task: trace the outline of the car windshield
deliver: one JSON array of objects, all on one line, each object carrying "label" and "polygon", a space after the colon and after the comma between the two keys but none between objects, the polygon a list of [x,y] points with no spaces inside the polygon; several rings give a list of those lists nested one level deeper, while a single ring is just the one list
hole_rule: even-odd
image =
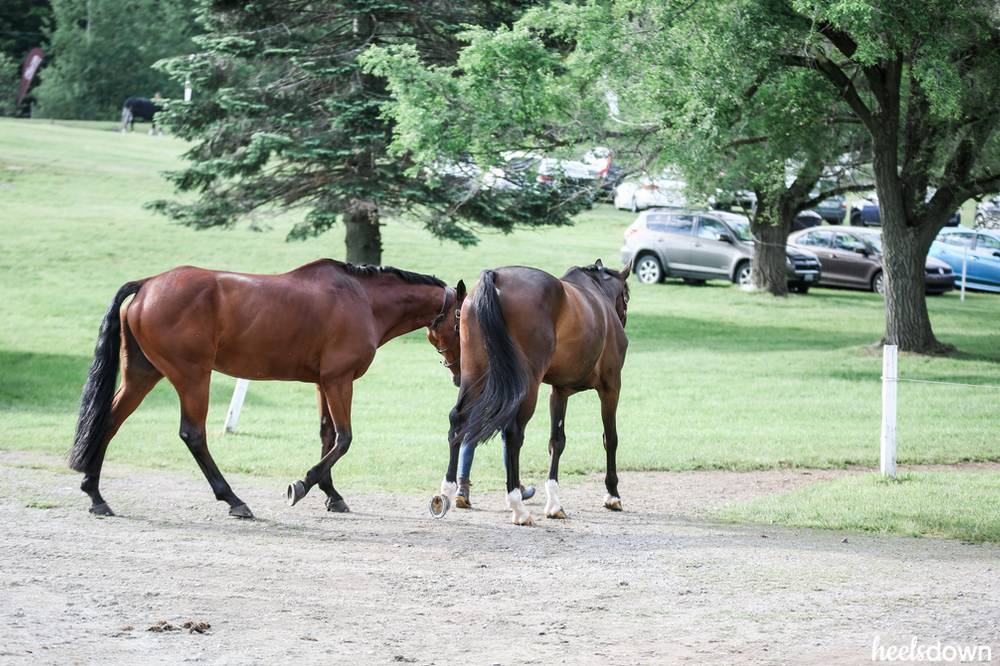
[{"label": "car windshield", "polygon": [[742,241],[752,241],[753,237],[751,233],[749,224],[745,222],[734,222],[729,224],[735,232],[738,238]]}]

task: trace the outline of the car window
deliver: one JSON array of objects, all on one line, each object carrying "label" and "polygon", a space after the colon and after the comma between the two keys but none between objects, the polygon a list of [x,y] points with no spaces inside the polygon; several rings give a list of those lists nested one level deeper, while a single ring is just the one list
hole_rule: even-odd
[{"label": "car window", "polygon": [[858,246],[861,243],[854,235],[842,232],[837,232],[834,237],[834,241],[833,245],[835,249],[848,250],[852,250]]},{"label": "car window", "polygon": [[690,234],[694,224],[694,220],[693,216],[687,215],[670,215],[659,214],[655,215],[648,215],[646,225],[649,230],[663,232],[679,234]]},{"label": "car window", "polygon": [[814,231],[801,236],[798,241],[798,245],[817,247],[828,247],[830,242],[830,234],[827,232]]},{"label": "car window", "polygon": [[728,231],[723,224],[715,220],[704,218],[699,218],[699,222],[697,236],[701,238],[716,240],[720,235],[725,236],[729,236]]},{"label": "car window", "polygon": [[1000,249],[1000,241],[992,237],[981,234],[979,234],[977,238],[977,245],[981,248],[986,248],[994,250]]},{"label": "car window", "polygon": [[949,234],[944,234],[942,241],[948,244],[964,247],[971,247],[976,234],[968,233],[951,233]]}]

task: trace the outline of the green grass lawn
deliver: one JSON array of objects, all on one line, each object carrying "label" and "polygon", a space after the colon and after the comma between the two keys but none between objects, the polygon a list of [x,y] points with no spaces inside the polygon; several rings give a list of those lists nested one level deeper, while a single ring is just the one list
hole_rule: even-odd
[{"label": "green grass lawn", "polygon": [[829,529],[955,538],[973,542],[1000,541],[1000,474],[982,471],[904,473],[894,482],[876,474],[854,475],[830,481],[821,482],[781,495],[766,497],[729,507],[718,514],[724,520]]},{"label": "green grass lawn", "polygon": [[[64,452],[72,439],[79,392],[91,358],[99,321],[116,289],[124,282],[183,264],[259,272],[281,272],[321,256],[343,257],[342,231],[303,244],[283,241],[294,216],[256,219],[265,229],[191,231],[143,209],[142,203],[171,193],[159,172],[178,167],[183,144],[173,138],[123,134],[69,124],[0,120],[0,295],[3,317],[0,333],[0,448]],[[628,329],[631,340],[619,415],[619,467],[630,470],[875,464],[878,452],[881,359],[867,347],[880,337],[883,321],[882,299],[874,294],[820,289],[779,300],[742,292],[723,283],[694,287],[672,284],[634,287]],[[419,332],[388,343],[354,391],[354,446],[334,472],[343,488],[429,489],[436,485],[445,468],[447,415],[457,393],[432,347]],[[573,227],[484,235],[478,247],[465,250],[433,239],[414,221],[394,220],[384,228],[385,263],[472,282],[482,268],[513,264],[534,265],[556,273],[599,257],[616,264],[623,230],[634,217],[602,205],[581,216]],[[297,479],[319,456],[314,387],[287,383],[252,384],[237,436],[218,436],[234,380],[218,375],[213,383],[209,442],[220,468]],[[900,385],[899,452],[903,463],[1000,459],[997,392],[926,385]],[[937,335],[962,351],[954,358],[901,357],[902,376],[1000,385],[1000,297],[972,293],[963,304],[955,293],[928,300]],[[110,448],[109,461],[198,471],[178,436],[177,397],[164,381],[129,420]],[[568,447],[560,465],[565,477],[604,468],[597,396],[584,394],[571,399],[567,419]],[[529,429],[523,458],[527,481],[539,481],[547,466],[548,417],[544,398]],[[503,467],[494,444],[477,457],[476,487],[499,485]]]}]

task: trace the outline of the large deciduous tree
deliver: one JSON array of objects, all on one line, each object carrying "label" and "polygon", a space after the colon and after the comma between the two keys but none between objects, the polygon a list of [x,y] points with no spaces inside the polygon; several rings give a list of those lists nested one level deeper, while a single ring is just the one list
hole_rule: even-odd
[{"label": "large deciduous tree", "polygon": [[561,206],[555,191],[526,180],[513,196],[513,189],[491,186],[480,173],[457,157],[416,164],[405,155],[387,151],[396,125],[380,113],[387,96],[384,77],[361,70],[357,57],[370,45],[408,45],[432,63],[451,63],[459,46],[455,36],[463,24],[500,25],[518,16],[522,3],[481,0],[474,2],[436,1],[410,5],[389,0],[262,0],[252,3],[218,0],[206,3],[201,19],[208,33],[199,38],[200,48],[192,57],[171,59],[161,66],[177,78],[193,81],[194,100],[169,104],[166,121],[177,134],[196,143],[186,155],[191,165],[169,176],[180,190],[197,193],[195,200],[159,201],[153,206],[184,223],[197,227],[230,226],[253,215],[296,206],[308,210],[304,220],[293,228],[289,237],[304,238],[320,234],[341,221],[345,227],[347,261],[380,264],[382,252],[381,226],[389,213],[419,218],[433,235],[465,244],[476,243],[476,230],[485,227],[508,232],[519,226],[566,223],[579,206]]},{"label": "large deciduous tree", "polygon": [[[809,72],[773,77],[771,65],[783,36],[782,25],[762,32],[747,15],[729,13],[722,3],[701,3],[678,15],[668,2],[621,3],[557,4],[531,11],[511,29],[471,30],[462,36],[467,43],[454,66],[433,66],[411,48],[372,49],[365,58],[371,68],[388,77],[393,99],[384,106],[398,124],[395,146],[426,162],[445,154],[470,155],[485,167],[502,166],[510,149],[558,149],[584,142],[613,144],[617,161],[634,170],[656,170],[667,164],[681,168],[691,191],[704,197],[718,189],[755,191],[759,200],[751,222],[755,236],[754,282],[778,296],[787,292],[785,242],[794,215],[835,193],[868,187],[846,163],[864,153],[865,143],[856,122],[843,122],[842,104],[832,86],[820,75]],[[818,194],[815,189],[824,175],[826,184]]]},{"label": "large deciduous tree", "polygon": [[871,136],[875,179],[882,222],[886,288],[886,321],[884,342],[908,351],[932,353],[948,350],[933,334],[924,293],[924,261],[930,245],[953,211],[969,198],[1000,188],[1000,142],[996,130],[1000,116],[1000,20],[995,3],[976,0],[935,0],[927,2],[900,0],[781,0],[769,4],[773,20],[794,18],[803,37],[791,40],[782,53],[785,66],[818,72],[828,79]]}]

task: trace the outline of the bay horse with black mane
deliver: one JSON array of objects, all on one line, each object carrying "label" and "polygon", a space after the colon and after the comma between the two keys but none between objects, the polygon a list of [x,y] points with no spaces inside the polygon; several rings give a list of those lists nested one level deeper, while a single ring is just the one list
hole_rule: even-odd
[{"label": "bay horse with black mane", "polygon": [[[114,515],[99,491],[100,474],[107,446],[125,420],[164,376],[174,386],[180,399],[180,435],[206,477],[217,499],[228,503],[232,517],[253,518],[252,512],[229,486],[208,451],[205,428],[211,372],[216,370],[238,378],[316,383],[321,417],[321,460],[287,490],[289,504],[295,505],[317,483],[327,496],[328,511],[347,512],[348,506],[332,484],[331,466],[348,451],[352,440],[351,411],[353,382],[365,373],[380,346],[396,337],[423,327],[458,385],[458,316],[466,293],[462,281],[453,289],[437,278],[389,267],[359,266],[328,259],[317,261],[276,276],[213,271],[187,266],[123,285],[114,297],[102,323],[92,365],[83,392],[74,445],[69,455],[70,468],[85,473],[81,488],[91,498],[93,514]],[[122,371],[121,385],[114,391],[119,364]]]},{"label": "bay horse with black mane", "polygon": [[548,518],[566,518],[558,496],[558,464],[566,443],[564,421],[568,398],[576,392],[593,389],[599,393],[607,462],[605,508],[622,511],[616,466],[617,433],[616,416],[623,367],[628,341],[624,330],[627,316],[629,264],[621,272],[606,268],[599,259],[594,265],[572,268],[559,279],[543,271],[524,267],[508,267],[484,271],[463,305],[460,319],[461,379],[459,397],[451,415],[449,463],[440,494],[431,499],[431,513],[437,517],[443,516],[456,498],[459,450],[464,441],[475,446],[501,432],[506,445],[507,501],[515,525],[531,525],[533,520],[520,495],[519,457],[526,426],[535,409],[539,387],[542,382],[552,385],[550,402],[551,430],[549,448],[551,458],[545,512]]}]

